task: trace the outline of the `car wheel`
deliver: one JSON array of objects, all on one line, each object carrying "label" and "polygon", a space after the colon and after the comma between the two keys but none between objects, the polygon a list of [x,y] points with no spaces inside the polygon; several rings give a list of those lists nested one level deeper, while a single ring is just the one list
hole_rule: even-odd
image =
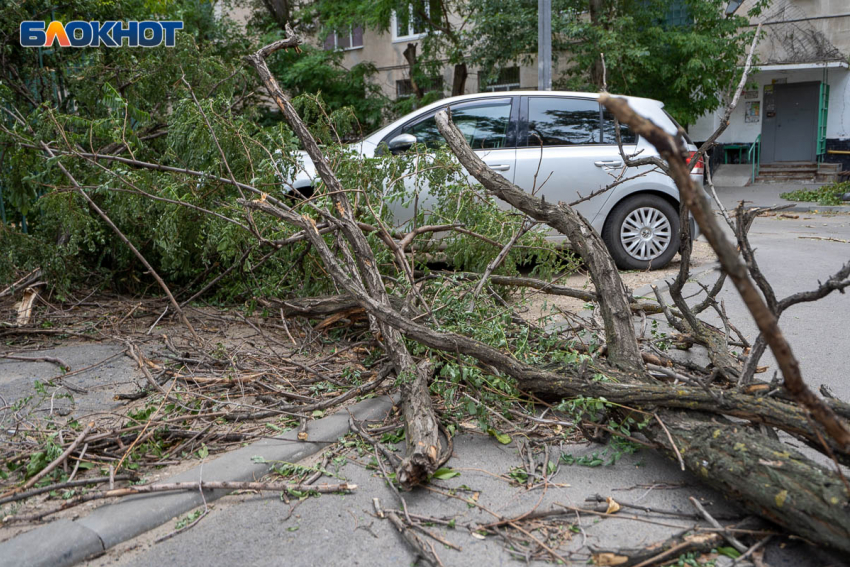
[{"label": "car wheel", "polygon": [[604,227],[602,236],[618,268],[625,270],[642,270],[663,268],[670,262],[678,251],[680,239],[679,215],[675,208],[666,200],[656,195],[648,194],[640,194],[628,198],[617,204],[609,215]]}]

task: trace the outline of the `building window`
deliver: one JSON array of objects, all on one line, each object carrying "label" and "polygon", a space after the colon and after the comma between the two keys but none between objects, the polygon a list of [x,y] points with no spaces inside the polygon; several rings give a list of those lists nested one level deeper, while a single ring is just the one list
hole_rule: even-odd
[{"label": "building window", "polygon": [[666,24],[668,28],[685,27],[693,26],[693,19],[687,6],[683,0],[674,0],[669,6],[666,18]]},{"label": "building window", "polygon": [[[392,15],[392,41],[395,42],[407,41],[419,39],[428,34],[428,23],[415,11],[412,3],[410,3],[407,10],[394,11]],[[432,13],[431,2],[424,4],[424,11],[429,18]]]},{"label": "building window", "polygon": [[520,88],[520,71],[519,67],[509,67],[501,69],[496,77],[488,79],[486,75],[479,74],[479,92],[494,92],[516,90]]},{"label": "building window", "polygon": [[[414,94],[411,79],[396,80],[396,94],[398,99],[406,98]],[[429,80],[420,85],[423,95],[434,91],[443,92],[443,77],[437,77],[439,78]]]},{"label": "building window", "polygon": [[335,30],[328,34],[324,42],[324,50],[346,50],[363,48],[363,30],[362,26],[354,26],[347,30],[339,31]]}]

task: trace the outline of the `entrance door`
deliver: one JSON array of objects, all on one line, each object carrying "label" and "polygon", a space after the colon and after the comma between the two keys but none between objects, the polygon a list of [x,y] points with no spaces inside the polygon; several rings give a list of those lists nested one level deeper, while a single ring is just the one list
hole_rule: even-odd
[{"label": "entrance door", "polygon": [[[762,129],[762,145],[761,162],[766,163],[799,161],[800,162],[814,162],[816,158],[818,99],[820,83],[815,82],[765,85],[764,104],[764,121]],[[773,92],[768,92],[772,86]]]}]

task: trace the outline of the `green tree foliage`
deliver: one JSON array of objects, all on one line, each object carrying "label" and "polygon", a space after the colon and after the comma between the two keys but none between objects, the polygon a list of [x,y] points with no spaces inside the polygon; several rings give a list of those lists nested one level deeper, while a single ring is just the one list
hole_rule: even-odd
[{"label": "green tree foliage", "polygon": [[[223,271],[236,266],[216,289],[222,299],[316,294],[334,291],[320,262],[303,241],[278,247],[273,243],[292,236],[296,231],[264,215],[248,215],[236,199],[259,198],[222,181],[231,176],[322,220],[315,207],[331,207],[320,183],[310,203],[297,203],[287,182],[300,166],[296,139],[263,97],[263,87],[241,58],[284,33],[272,24],[253,38],[237,25],[215,18],[210,3],[188,0],[152,3],[130,0],[118,0],[108,5],[67,4],[64,12],[50,11],[50,4],[35,2],[0,16],[6,39],[3,49],[4,80],[0,85],[0,183],[8,222],[0,226],[0,284],[6,284],[37,267],[61,291],[83,278],[121,290],[158,291],[135,257],[86,202],[58,166],[63,165],[163,277],[186,297]],[[411,202],[427,183],[438,202],[434,223],[460,223],[492,240],[505,241],[521,219],[500,209],[459,180],[459,167],[447,152],[361,159],[343,142],[380,122],[383,98],[370,95],[369,69],[344,72],[333,66],[339,55],[306,48],[273,56],[272,69],[283,86],[296,94],[295,104],[325,148],[344,186],[357,190],[361,222],[393,226],[388,204],[398,201]],[[15,43],[18,23],[34,14],[49,19],[182,19],[186,24],[174,48],[23,49]],[[467,235],[444,241],[459,267],[482,269],[498,252],[498,247]],[[528,234],[501,270],[510,272],[532,252],[547,259],[543,269],[560,268],[561,256],[537,234]],[[202,176],[161,172],[121,162],[85,159],[79,153],[119,155],[126,159],[200,172]],[[375,232],[370,234],[386,272],[395,277],[400,273]],[[434,160],[415,188],[404,185],[411,170],[423,159]],[[49,160],[39,144],[46,143],[59,155]],[[424,237],[422,259],[437,245]],[[427,222],[421,207],[416,223]],[[345,103],[359,98],[355,107]]]},{"label": "green tree foliage", "polygon": [[[607,70],[607,82],[610,92],[648,97],[664,101],[669,112],[682,124],[693,124],[700,116],[719,107],[723,103],[719,95],[728,91],[740,77],[742,58],[753,38],[754,28],[747,27],[749,20],[745,15],[725,15],[726,0],[568,0],[557,22],[553,22],[553,33],[559,34],[575,64],[568,66],[568,73],[562,84],[577,88],[597,88],[601,85],[599,73],[594,73],[600,53],[604,53]],[[760,13],[769,0],[754,3],[749,15]],[[591,11],[591,4],[598,4],[598,10]]]},{"label": "green tree foliage", "polygon": [[[214,125],[221,127],[218,135],[235,173],[242,178],[279,185],[264,147],[294,146],[295,141],[276,113],[270,113],[254,93],[263,91],[253,72],[242,64],[242,56],[283,34],[280,30],[268,30],[258,38],[228,19],[216,19],[212,3],[204,0],[119,0],[107,2],[72,1],[58,5],[46,0],[29,0],[0,11],[2,33],[0,94],[1,122],[10,131],[0,139],[0,188],[6,225],[0,228],[0,282],[20,270],[42,266],[56,282],[67,282],[76,267],[84,275],[84,266],[115,274],[117,284],[132,285],[136,277],[136,260],[70,188],[70,182],[41,153],[21,144],[22,139],[47,141],[55,148],[71,145],[83,151],[109,153],[227,176],[212,140],[180,77],[189,82]],[[79,159],[61,158],[64,163],[154,264],[172,278],[186,279],[200,270],[241,257],[246,241],[233,227],[196,211],[128,194],[137,191],[131,185],[162,197],[208,207],[225,204],[236,193],[205,183],[192,183],[132,168],[109,168],[117,173],[108,176],[100,167],[81,164]],[[171,19],[185,22],[175,48],[22,48],[18,42],[18,24],[25,19],[60,20],[122,20]],[[338,65],[337,55],[311,52],[297,60],[274,59],[282,86],[294,93],[325,91],[329,96],[328,113],[355,103],[362,127],[372,128],[381,122],[381,101],[367,81],[372,70],[366,66],[350,73]]]},{"label": "green tree foliage", "polygon": [[[668,111],[682,124],[692,124],[702,115],[719,107],[723,103],[718,94],[726,92],[741,77],[739,65],[753,37],[754,28],[748,27],[749,17],[760,13],[770,0],[755,2],[749,13],[725,15],[728,0],[553,0],[553,52],[561,72],[555,75],[555,88],[598,91],[602,85],[600,52],[605,54],[607,89],[613,93],[654,98],[665,102]],[[529,64],[537,48],[537,0],[469,0],[477,33],[470,54],[486,69],[493,69],[519,61]]]},{"label": "green tree foliage", "polygon": [[[614,93],[650,97],[666,102],[668,111],[684,125],[722,105],[719,93],[727,92],[740,76],[739,65],[755,30],[748,26],[749,17],[760,13],[770,0],[754,2],[748,13],[725,15],[728,0],[553,0],[553,54],[559,62],[555,78],[555,88],[597,91],[602,85],[600,52],[605,54],[608,90]],[[533,63],[537,48],[537,0],[374,0],[368,3],[357,0],[315,0],[299,13],[303,21],[321,25],[320,34],[358,24],[383,33],[390,33],[394,18],[413,18],[427,34],[419,40],[416,64],[409,70],[413,80],[423,84],[441,75],[446,64],[454,67],[457,78],[459,65],[479,73],[485,82],[496,77],[501,67]],[[452,95],[464,93],[454,79]]]}]

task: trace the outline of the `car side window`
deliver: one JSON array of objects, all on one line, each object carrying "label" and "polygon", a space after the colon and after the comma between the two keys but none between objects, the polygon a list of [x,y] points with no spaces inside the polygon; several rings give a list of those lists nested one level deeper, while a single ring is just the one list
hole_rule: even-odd
[{"label": "car side window", "polygon": [[528,133],[527,146],[533,147],[546,146],[559,146],[597,144],[602,143],[600,125],[601,116],[599,103],[594,100],[547,97],[529,97],[528,102]]},{"label": "car side window", "polygon": [[511,106],[510,99],[499,103],[485,102],[480,102],[457,105],[452,108],[452,120],[464,136],[471,148],[475,150],[484,149],[498,149],[506,147],[507,133],[510,118]]},{"label": "car side window", "polygon": [[[603,111],[603,144],[617,144],[616,133],[613,115],[606,109]],[[627,125],[621,123],[619,124],[621,141],[624,145],[635,144],[637,140],[636,135],[629,129]]]},{"label": "car side window", "polygon": [[434,113],[422,120],[406,127],[402,129],[402,133],[410,134],[416,137],[417,143],[422,144],[429,148],[436,148],[442,144],[444,140],[437,128]]},{"label": "car side window", "polygon": [[[511,105],[511,99],[499,99],[495,101],[477,101],[452,105],[452,120],[464,136],[468,144],[474,149],[497,149],[506,147],[508,129],[510,121]],[[407,133],[416,137],[417,143],[421,143],[430,148],[435,148],[446,143],[437,128],[434,115],[401,129],[403,133]]]}]

